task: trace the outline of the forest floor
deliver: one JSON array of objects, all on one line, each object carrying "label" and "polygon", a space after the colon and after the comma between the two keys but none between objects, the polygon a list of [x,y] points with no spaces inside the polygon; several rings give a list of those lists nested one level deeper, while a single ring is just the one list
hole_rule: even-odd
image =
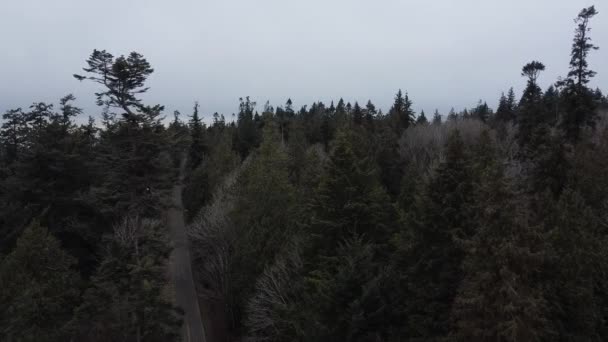
[{"label": "forest floor", "polygon": [[177,182],[172,189],[172,204],[169,208],[167,214],[167,222],[169,226],[173,245],[173,249],[170,262],[170,270],[175,292],[176,305],[184,310],[182,333],[184,342],[206,342],[205,329],[203,325],[198,299],[193,278],[189,245],[184,218],[182,200],[183,180],[184,176],[186,159],[183,158],[180,168],[180,175]]}]

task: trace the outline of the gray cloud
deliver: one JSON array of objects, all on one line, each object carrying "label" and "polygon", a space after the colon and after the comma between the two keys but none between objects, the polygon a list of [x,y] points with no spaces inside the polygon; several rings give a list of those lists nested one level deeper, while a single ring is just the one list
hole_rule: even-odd
[{"label": "gray cloud", "polygon": [[[268,99],[274,106],[291,97],[298,106],[320,100],[327,102],[343,97],[348,101],[366,102],[368,98],[386,111],[399,87],[408,91],[417,110],[433,111],[436,107],[445,114],[452,106],[458,109],[473,106],[481,97],[494,107],[500,92],[513,85],[519,94],[525,83],[519,75],[521,66],[534,58],[548,65],[540,79],[545,87],[567,73],[574,18],[580,9],[594,2],[581,0],[514,0],[510,1],[436,0],[432,2],[407,0],[256,0],[205,1],[195,0],[107,0],[103,2],[84,0],[1,0],[0,40],[4,47],[0,60],[0,111],[40,101],[55,102],[66,93],[74,93],[87,114],[98,115],[101,111],[94,104],[95,85],[77,82],[71,75],[80,71],[93,48],[105,49],[116,55],[137,51],[145,55],[156,70],[149,82],[151,88],[146,101],[167,105],[168,113],[175,109],[190,114],[193,101],[198,100],[207,117],[216,111],[229,115],[237,110],[239,96],[249,95],[261,105]],[[607,89],[608,60],[605,55],[608,44],[608,10],[598,3],[599,16],[592,21],[594,43],[605,49],[593,53],[589,64],[599,73],[592,85]]]}]

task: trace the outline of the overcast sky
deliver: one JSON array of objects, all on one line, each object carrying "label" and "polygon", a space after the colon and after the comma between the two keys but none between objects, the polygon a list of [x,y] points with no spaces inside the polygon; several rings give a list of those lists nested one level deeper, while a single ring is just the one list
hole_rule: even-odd
[{"label": "overcast sky", "polygon": [[[0,0],[0,41],[3,47],[0,56],[0,112],[16,107],[26,107],[34,101],[55,102],[65,94],[73,93],[89,115],[97,116],[101,111],[93,102],[96,85],[77,82],[71,75],[80,72],[93,49],[104,49],[116,55],[137,51],[145,56],[156,70],[149,80],[151,89],[145,98],[148,104],[165,104],[169,115],[175,109],[188,114],[195,99],[200,102],[203,113],[208,117],[215,111],[229,115],[237,110],[239,97],[249,95],[261,106],[267,99],[274,105],[283,104],[290,96],[297,107],[320,100],[328,103],[341,97],[348,101],[366,102],[368,98],[384,110],[388,108],[397,89],[408,91],[416,109],[431,112],[437,107],[444,114],[451,108],[472,107],[481,98],[494,108],[501,92],[513,85],[519,96],[525,82],[519,73],[522,65],[535,58],[548,67],[539,80],[545,87],[567,72],[575,17],[582,8],[595,3],[587,0],[373,0],[103,0]],[[602,48],[591,55],[590,66],[599,73],[592,84],[608,91],[608,6],[596,1],[599,14],[591,23],[593,41]]]}]

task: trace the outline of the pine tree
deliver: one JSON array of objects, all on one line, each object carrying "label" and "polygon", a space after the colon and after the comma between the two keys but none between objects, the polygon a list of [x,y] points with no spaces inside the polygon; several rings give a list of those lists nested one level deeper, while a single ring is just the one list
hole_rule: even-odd
[{"label": "pine tree", "polygon": [[560,95],[556,88],[552,84],[545,92],[543,96],[543,101],[545,108],[544,108],[546,120],[551,126],[555,126],[559,118],[559,109]]},{"label": "pine tree", "polygon": [[470,114],[468,109],[465,108],[460,114],[460,116],[462,119],[467,120],[471,118],[471,114]]},{"label": "pine tree", "polygon": [[483,122],[488,122],[492,113],[491,109],[488,106],[486,102],[481,102],[483,101],[479,100],[478,105],[471,111],[471,115],[476,118]]},{"label": "pine tree", "polygon": [[336,145],[311,207],[311,220],[308,230],[310,234],[310,244],[304,254],[310,263],[305,266],[306,281],[310,294],[305,302],[305,307],[312,311],[312,316],[306,317],[305,330],[306,337],[321,341],[368,338],[386,335],[381,323],[384,317],[379,313],[387,303],[383,301],[382,291],[378,287],[379,261],[386,256],[386,244],[394,229],[395,212],[388,197],[380,185],[373,169],[368,160],[358,158],[353,148],[351,133],[342,131],[338,134]]},{"label": "pine tree", "polygon": [[399,195],[397,199],[397,203],[402,215],[407,216],[411,215],[415,205],[418,196],[424,183],[420,170],[418,170],[418,166],[414,163],[410,163],[406,169],[402,180],[401,181],[401,187]]},{"label": "pine tree", "polygon": [[378,170],[381,182],[391,197],[396,197],[401,189],[400,182],[403,176],[402,172],[403,170],[404,162],[399,152],[399,135],[389,125],[382,125],[377,131],[377,135],[375,136],[374,153],[373,153],[375,161],[379,168]]},{"label": "pine tree", "polygon": [[515,93],[512,86],[508,91],[507,100],[507,110],[511,113],[510,120],[514,120],[515,118],[515,112],[517,108],[517,104],[515,94]]},{"label": "pine tree", "polygon": [[[90,161],[93,157],[92,147],[71,119],[81,111],[72,105],[73,96],[69,95],[61,99],[61,112],[55,112],[51,104],[37,103],[31,107],[33,111],[17,114],[21,111],[11,111],[11,122],[7,122],[9,130],[3,130],[9,140],[9,147],[16,142],[14,160],[7,164],[6,175],[0,182],[0,211],[0,224],[3,228],[0,244],[12,243],[33,218],[39,218],[48,229],[60,239],[70,254],[80,249],[74,256],[91,260],[93,256],[84,254],[80,246],[87,246],[84,236],[89,235],[96,220],[91,220],[92,214],[83,214],[87,210],[80,196],[92,182]],[[76,225],[82,225],[82,228],[65,235]]]},{"label": "pine tree", "polygon": [[341,98],[340,98],[337,105],[335,109],[336,116],[345,116],[346,114],[346,106],[343,99]]},{"label": "pine tree", "polygon": [[464,253],[457,240],[470,238],[473,234],[471,204],[473,200],[472,172],[470,168],[469,157],[459,133],[456,129],[450,135],[446,144],[445,159],[439,166],[423,193],[416,202],[414,211],[407,223],[405,235],[410,238],[400,240],[404,242],[399,247],[404,258],[410,261],[403,277],[408,280],[404,298],[409,298],[406,308],[407,325],[405,329],[410,338],[421,340],[436,340],[447,336],[449,332],[450,309],[462,276],[459,270],[464,257]]},{"label": "pine tree", "polygon": [[400,132],[408,127],[414,123],[415,119],[415,114],[411,108],[413,104],[409,98],[406,92],[405,97],[400,89],[395,96],[394,103],[389,113],[391,117],[393,128],[396,132]]},{"label": "pine tree", "polygon": [[2,153],[5,165],[9,165],[18,160],[22,148],[26,138],[25,136],[26,126],[26,117],[21,108],[9,110],[4,114],[2,115],[3,123],[0,132],[0,142],[3,148],[3,153]]},{"label": "pine tree", "polygon": [[351,233],[355,233],[361,235],[365,234],[367,238],[378,242],[382,241],[386,242],[386,234],[391,230],[389,218],[391,217],[392,210],[390,206],[383,208],[388,203],[388,199],[378,182],[375,171],[369,160],[357,158],[352,141],[353,137],[352,133],[343,131],[338,134],[335,148],[332,154],[328,168],[323,178],[319,189],[318,198],[312,208],[316,215],[311,228],[318,246],[319,253],[332,250],[341,239]]},{"label": "pine tree", "polygon": [[447,118],[448,121],[454,121],[458,120],[458,115],[455,111],[453,107],[452,107],[449,112]]},{"label": "pine tree", "polygon": [[565,157],[565,150],[562,137],[551,135],[550,125],[552,120],[551,115],[543,101],[543,94],[537,83],[537,77],[544,68],[542,63],[534,61],[524,66],[521,74],[528,77],[527,85],[519,105],[517,118],[518,130],[516,137],[520,148],[518,157],[524,162],[524,172],[529,193],[541,193],[547,189],[551,190],[555,195],[559,194],[563,188],[567,177],[568,163]]},{"label": "pine tree", "polygon": [[199,117],[199,105],[196,101],[193,110],[193,114],[189,123],[191,139],[191,144],[189,150],[189,163],[192,169],[194,169],[200,165],[203,160],[205,154],[207,149],[205,139],[205,126],[202,121]]},{"label": "pine tree", "polygon": [[182,122],[181,118],[181,114],[177,109],[173,113],[173,120],[168,126],[167,131],[168,139],[171,145],[170,150],[173,162],[173,167],[178,168],[180,164],[181,160],[180,160],[183,155],[185,151],[189,150],[191,145],[190,132],[187,126]]},{"label": "pine tree", "polygon": [[516,196],[509,181],[503,173],[503,169],[492,142],[487,133],[482,135],[476,146],[476,159],[474,165],[480,177],[475,186],[474,215],[473,221],[476,228],[474,235],[459,241],[466,255],[463,261],[463,278],[458,289],[451,312],[451,320],[455,323],[449,339],[456,341],[523,341],[544,340],[554,337],[549,317],[549,304],[544,296],[542,285],[537,276],[543,269],[546,257],[543,253],[542,242],[538,228],[529,226],[524,213],[517,206]]},{"label": "pine tree", "polygon": [[434,113],[433,118],[432,124],[435,125],[440,125],[442,122],[442,118],[437,108]]},{"label": "pine tree", "polygon": [[592,91],[587,86],[591,79],[595,76],[596,72],[589,69],[587,60],[589,52],[599,48],[592,43],[588,34],[590,30],[589,25],[589,21],[598,13],[593,6],[582,9],[575,21],[577,25],[573,41],[570,64],[570,70],[566,79],[558,84],[564,87],[562,92],[564,104],[561,125],[567,139],[572,142],[577,142],[580,137],[580,130],[585,126],[595,127],[596,117]]},{"label": "pine tree", "polygon": [[[165,107],[160,105],[149,106],[143,104],[138,96],[148,90],[144,83],[154,70],[143,56],[133,51],[128,57],[121,56],[115,59],[111,54],[105,51],[95,50],[86,62],[90,66],[84,69],[90,76],[73,75],[79,80],[90,80],[104,86],[103,90],[96,94],[98,105],[104,107],[104,122],[105,128],[100,135],[94,167],[104,172],[95,183],[86,198],[92,206],[97,206],[102,216],[110,223],[127,213],[155,216],[158,212],[158,208],[160,191],[151,192],[152,188],[160,190],[168,184],[167,174],[172,162],[165,152],[168,145],[165,141],[167,135],[160,116]],[[124,111],[119,119],[108,109],[115,108]]]},{"label": "pine tree", "polygon": [[548,227],[547,241],[551,246],[552,254],[550,260],[552,265],[547,268],[545,277],[550,280],[549,285],[545,290],[546,296],[551,305],[552,321],[556,327],[558,336],[566,340],[603,340],[607,337],[606,320],[606,269],[605,263],[606,249],[604,244],[606,239],[605,228],[600,228],[601,223],[578,192],[567,188],[560,197],[550,218],[545,218],[545,223]]},{"label": "pine tree", "polygon": [[362,125],[363,123],[364,116],[362,108],[359,105],[356,101],[352,111],[352,113],[353,123],[356,125]]},{"label": "pine tree", "polygon": [[111,54],[103,50],[94,50],[87,62],[89,67],[82,69],[91,76],[85,76],[74,74],[75,78],[81,81],[86,79],[102,85],[107,89],[96,94],[98,105],[108,108],[118,108],[124,110],[123,115],[127,121],[139,121],[137,111],[144,113],[150,111],[155,107],[147,107],[143,105],[137,95],[146,92],[149,88],[145,87],[145,81],[154,71],[150,64],[142,55],[135,52],[131,52],[128,57],[122,56],[116,58]]},{"label": "pine tree", "polygon": [[292,107],[293,103],[289,97],[285,105],[285,110],[277,108],[276,115],[278,122],[279,127],[281,134],[281,141],[284,143],[288,138],[288,126],[290,121],[293,117],[295,115],[294,111]]},{"label": "pine tree", "polygon": [[515,113],[516,109],[516,103],[515,94],[512,87],[508,91],[507,97],[503,92],[500,98],[498,107],[497,108],[495,117],[496,121],[502,123],[513,122],[516,117]]},{"label": "pine tree", "polygon": [[422,110],[416,121],[416,125],[427,125],[428,123],[428,121],[423,110]]},{"label": "pine tree", "polygon": [[319,341],[372,341],[388,339],[394,328],[386,320],[393,304],[387,296],[384,284],[385,276],[373,244],[369,243],[364,237],[355,236],[345,237],[343,241],[339,243],[331,257],[324,257],[305,278],[305,303],[300,306],[308,316],[301,319],[303,328],[300,333],[299,340]]},{"label": "pine tree", "polygon": [[256,103],[250,100],[248,96],[244,98],[240,98],[239,111],[237,125],[237,129],[235,133],[235,142],[234,144],[242,159],[248,156],[250,151],[259,145],[260,138],[257,126],[254,120],[254,110]]},{"label": "pine tree", "polygon": [[328,107],[328,113],[333,115],[335,113],[336,109],[336,106],[335,108],[334,103],[332,99],[329,109]]},{"label": "pine tree", "polygon": [[0,312],[0,336],[3,341],[50,341],[67,340],[65,325],[68,323],[79,300],[79,278],[73,268],[77,261],[62,249],[58,240],[48,233],[47,229],[40,226],[38,222],[34,222],[24,230],[17,242],[14,250],[0,262],[0,304],[3,308]]},{"label": "pine tree", "polygon": [[230,319],[238,327],[242,322],[245,306],[254,289],[256,279],[261,275],[265,268],[273,262],[278,254],[284,247],[295,228],[295,215],[294,211],[295,199],[295,190],[290,183],[288,170],[289,162],[287,152],[280,142],[277,124],[273,121],[269,121],[264,127],[262,144],[256,152],[251,163],[239,178],[238,183],[238,198],[231,216],[237,230],[237,235],[234,248],[234,253],[231,257],[231,266],[235,273],[229,275],[234,279],[230,285],[231,296],[228,303]]},{"label": "pine tree", "polygon": [[377,114],[377,112],[376,108],[370,100],[369,99],[366,105],[365,116],[365,121],[366,125],[368,128],[372,128]]},{"label": "pine tree", "polygon": [[91,205],[97,206],[103,216],[109,222],[113,222],[128,213],[154,217],[159,212],[160,196],[163,190],[169,187],[171,179],[167,177],[173,164],[171,158],[167,153],[168,144],[166,130],[162,124],[159,111],[153,110],[140,115],[130,116],[129,122],[123,119],[117,121],[112,117],[106,121],[105,129],[101,131],[94,164],[97,169],[104,171],[99,180],[94,183],[87,199],[91,201]]},{"label": "pine tree", "polygon": [[517,123],[518,127],[517,138],[521,151],[526,155],[528,150],[532,150],[536,147],[531,144],[535,134],[540,125],[544,123],[543,116],[544,116],[542,102],[542,92],[537,83],[538,74],[546,68],[543,64],[537,61],[532,61],[524,66],[522,70],[522,76],[528,77],[527,85],[519,104],[519,109],[517,117]]},{"label": "pine tree", "polygon": [[506,121],[505,117],[506,115],[505,114],[507,110],[507,99],[504,93],[505,92],[503,92],[500,97],[498,106],[496,112],[496,120],[499,121]]},{"label": "pine tree", "polygon": [[53,115],[53,104],[49,104],[42,102],[33,103],[30,107],[30,112],[27,113],[26,120],[27,123],[30,124],[33,130],[40,131],[48,122]]},{"label": "pine tree", "polygon": [[169,302],[164,291],[166,287],[165,279],[166,265],[170,250],[163,231],[163,226],[156,221],[129,216],[114,228],[114,233],[107,245],[107,252],[91,281],[91,285],[83,294],[83,302],[77,309],[69,327],[74,340],[101,341],[126,340],[131,341],[172,341],[178,339],[181,322],[178,309]]}]

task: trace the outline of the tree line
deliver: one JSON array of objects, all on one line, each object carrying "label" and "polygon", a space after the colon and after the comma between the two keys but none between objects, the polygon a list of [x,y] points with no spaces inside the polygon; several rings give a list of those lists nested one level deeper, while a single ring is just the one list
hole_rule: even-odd
[{"label": "tree line", "polygon": [[606,264],[608,235],[608,128],[607,124],[608,98],[588,84],[596,74],[587,63],[589,53],[597,49],[590,37],[590,20],[598,13],[593,6],[582,10],[577,17],[568,74],[544,91],[537,82],[545,66],[535,59],[521,68],[525,88],[520,97],[511,88],[500,96],[495,110],[482,100],[473,108],[430,115],[415,113],[410,95],[399,90],[386,114],[372,103],[318,102],[296,109],[291,100],[276,108],[267,102],[260,108],[250,97],[241,97],[236,122],[229,122],[217,112],[207,126],[196,102],[186,122],[177,111],[168,125],[163,124],[164,106],[144,104],[139,95],[147,91],[146,80],[154,70],[139,53],[116,57],[106,51],[94,50],[78,80],[98,83],[102,90],[95,94],[103,113],[100,123],[74,124],[74,118],[83,114],[70,94],[60,100],[58,107],[43,102],[5,112],[0,133],[0,297],[0,336],[7,341],[81,340],[92,341],[178,341],[181,312],[172,302],[166,271],[170,245],[164,220],[170,186],[176,179],[180,156],[187,155],[188,173],[183,194],[199,295],[212,314],[209,330],[216,340],[291,341],[596,341],[608,340],[608,269]]}]

